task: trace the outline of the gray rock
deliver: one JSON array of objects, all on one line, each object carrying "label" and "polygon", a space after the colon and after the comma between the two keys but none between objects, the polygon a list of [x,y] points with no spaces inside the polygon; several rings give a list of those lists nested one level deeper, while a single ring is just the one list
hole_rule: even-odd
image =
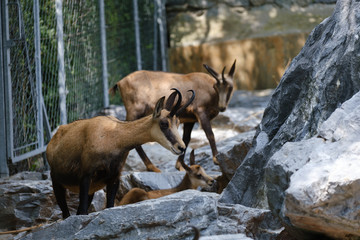
[{"label": "gray rock", "polygon": [[[321,232],[334,238],[349,239],[353,236],[360,236],[360,225],[358,220],[359,211],[355,210],[359,207],[360,172],[353,170],[360,167],[359,157],[360,151],[359,146],[360,120],[359,122],[360,108],[358,104],[360,100],[360,93],[357,93],[333,113],[319,128],[319,138],[312,138],[308,140],[294,143],[288,143],[270,159],[267,169],[267,183],[269,203],[274,211],[287,225],[317,232]],[[276,183],[275,179],[282,178],[282,184]],[[303,231],[297,234],[303,235]],[[286,177],[283,176],[286,171]]]},{"label": "gray rock", "polygon": [[260,6],[264,5],[268,3],[272,3],[274,1],[272,0],[250,0],[250,4],[253,6]]},{"label": "gray rock", "polygon": [[[360,113],[360,108],[358,104],[360,100],[360,93],[357,93],[333,113],[319,128],[319,136],[298,142],[288,142],[277,152],[271,158],[266,169],[266,186],[269,205],[275,215],[280,217],[292,234],[303,237],[306,233],[300,229],[322,233],[334,238],[345,239],[351,239],[351,236],[359,236],[360,225],[358,220],[359,212],[355,209],[359,206],[360,172],[353,170],[360,168],[359,157],[360,153],[359,144],[360,122],[358,117]],[[314,236],[307,234],[309,238]]]},{"label": "gray rock", "polygon": [[252,145],[252,140],[255,133],[255,131],[251,131],[246,133],[248,137],[244,139],[241,141],[239,141],[239,138],[234,138],[238,140],[232,144],[229,144],[229,149],[221,151],[218,155],[217,157],[218,157],[219,164],[221,171],[226,177],[229,181],[231,179],[247,154]]},{"label": "gray rock", "polygon": [[249,0],[224,0],[223,2],[233,7],[249,7],[250,3],[249,4]]},{"label": "gray rock", "polygon": [[356,239],[360,238],[360,223],[359,219],[360,213],[360,171],[360,163],[359,159],[360,153],[360,146],[359,148],[360,137],[357,136],[352,139],[343,139],[337,142],[315,145],[308,145],[307,148],[313,150],[311,154],[307,156],[309,161],[300,169],[291,176],[290,185],[286,191],[283,212],[281,213],[282,217],[288,218],[292,225],[305,230],[322,233],[333,238],[340,239]]},{"label": "gray rock", "polygon": [[[31,172],[24,172],[13,176],[8,179],[2,179],[0,183],[0,230],[14,230],[23,227],[30,227],[42,223],[51,222],[61,218],[61,212],[58,206],[57,206],[50,180],[38,180],[39,178],[43,178],[44,174]],[[105,195],[104,191],[98,191],[95,194],[92,204],[90,208],[90,212],[104,209],[105,203]],[[76,210],[78,205],[78,194],[69,193],[67,197],[67,203],[72,214],[76,214]]]},{"label": "gray rock", "polygon": [[286,143],[310,138],[318,133],[318,126],[328,118],[334,110],[360,90],[360,39],[359,35],[360,29],[360,2],[353,0],[338,1],[333,15],[325,20],[314,29],[307,40],[302,50],[289,66],[276,89],[266,110],[253,142],[253,146],[222,195],[220,201],[228,203],[238,203],[254,207],[267,207],[267,202],[264,177],[265,167],[272,155],[276,152]]},{"label": "gray rock", "polygon": [[0,180],[0,182],[7,179],[10,180],[43,180],[50,179],[46,171],[46,173],[36,172],[32,172],[27,171],[23,172],[20,172],[7,178],[3,179]]},{"label": "gray rock", "polygon": [[244,234],[228,234],[224,235],[220,235],[210,236],[202,237],[199,239],[204,240],[251,240],[253,239],[248,237]]},{"label": "gray rock", "polygon": [[360,108],[359,101],[360,103],[360,93],[356,93],[351,99],[347,101],[338,108],[319,128],[319,136],[323,138],[332,142],[339,141],[344,138],[350,138],[354,136],[360,136],[360,128],[358,123],[360,122],[359,108]]},{"label": "gray rock", "polygon": [[221,161],[219,166],[214,165],[212,161],[212,154],[210,146],[206,146],[199,148],[195,148],[195,162],[203,167],[207,171],[212,172],[210,171],[225,172],[229,177],[241,162],[245,154],[240,150],[248,151],[248,147],[254,137],[255,131],[248,131],[250,132],[245,132],[219,142],[217,142],[217,146],[219,154],[218,157],[221,158],[217,160]]},{"label": "gray rock", "polygon": [[0,229],[7,230],[13,230],[25,226],[30,226],[45,222],[49,218],[56,217],[56,211],[51,207],[55,204],[55,199],[51,197],[53,191],[49,180],[9,180],[0,182]]},{"label": "gray rock", "polygon": [[[192,239],[194,233],[190,225],[197,227],[200,231],[202,236],[208,236],[230,234],[245,234],[252,239],[271,239],[280,231],[280,227],[272,217],[269,210],[253,209],[238,205],[217,205],[218,194],[212,193],[205,193],[192,190],[185,191],[154,200],[145,201],[135,204],[107,209],[103,211],[84,216],[72,216],[65,220],[54,223],[43,227],[21,238],[22,239],[49,239],[49,236],[56,239],[107,239],[111,238],[132,239]],[[264,227],[270,228],[269,231],[264,230]]]},{"label": "gray rock", "polygon": [[276,216],[279,216],[281,211],[285,195],[285,190],[289,187],[291,175],[302,167],[309,161],[308,157],[312,151],[311,147],[309,150],[308,146],[316,146],[324,143],[324,140],[320,138],[310,138],[312,139],[305,140],[298,142],[290,142],[286,143],[283,147],[270,158],[269,162],[266,167],[266,185],[268,202],[270,208]]},{"label": "gray rock", "polygon": [[150,190],[165,189],[172,188],[178,185],[181,181],[185,174],[185,172],[160,173],[146,172],[136,172],[132,174],[132,181],[136,187],[138,187],[142,188],[146,190]]}]

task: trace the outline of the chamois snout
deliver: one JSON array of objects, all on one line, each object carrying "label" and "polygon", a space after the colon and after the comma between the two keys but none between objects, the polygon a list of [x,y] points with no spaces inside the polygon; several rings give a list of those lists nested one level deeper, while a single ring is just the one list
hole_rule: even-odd
[{"label": "chamois snout", "polygon": [[185,148],[186,148],[184,143],[183,142],[181,143],[176,143],[172,148],[174,149],[172,149],[175,154],[180,155],[184,154],[185,150]]},{"label": "chamois snout", "polygon": [[207,184],[211,187],[214,185],[215,181],[214,179],[209,179],[207,182]]},{"label": "chamois snout", "polygon": [[226,107],[220,106],[219,105],[219,110],[220,112],[224,112],[226,109]]}]

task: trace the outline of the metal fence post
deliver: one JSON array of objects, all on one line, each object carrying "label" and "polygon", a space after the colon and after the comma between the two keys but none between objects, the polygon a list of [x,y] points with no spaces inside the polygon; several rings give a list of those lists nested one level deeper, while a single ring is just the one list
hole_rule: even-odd
[{"label": "metal fence post", "polygon": [[154,9],[154,41],[153,54],[153,70],[157,70],[158,60],[158,31],[157,14],[159,6],[155,0]]},{"label": "metal fence post", "polygon": [[137,70],[141,70],[142,68],[141,48],[140,35],[139,21],[138,10],[138,5],[137,0],[133,0],[133,11],[134,15],[135,33],[136,50],[137,66]]},{"label": "metal fence post", "polygon": [[157,17],[158,15],[158,20],[160,36],[160,45],[162,64],[162,71],[166,71],[168,70],[167,63],[167,53],[166,49],[167,49],[166,25],[165,8],[165,4],[163,0],[156,0],[156,2],[158,6],[158,12]]},{"label": "metal fence post", "polygon": [[5,3],[1,2],[0,13],[0,21],[1,19],[0,28],[0,178],[9,176],[9,170],[7,164],[7,153],[6,134],[5,101],[5,85],[4,83],[5,81],[4,76],[5,78],[4,69],[4,61],[5,59],[3,53],[3,32],[4,34],[3,27],[3,14],[4,4]]},{"label": "metal fence post", "polygon": [[67,124],[66,100],[66,78],[65,74],[64,57],[64,50],[63,29],[63,23],[62,4],[62,0],[56,0],[55,3],[56,13],[57,25],[56,29],[57,33],[58,58],[59,69],[58,76],[59,97],[60,101],[59,108],[60,106],[60,125]]},{"label": "metal fence post", "polygon": [[105,108],[109,106],[108,86],[108,77],[107,62],[107,58],[106,39],[105,18],[104,9],[104,0],[99,0],[100,21],[100,25],[101,43],[102,63],[102,68],[103,72],[102,77],[103,75],[103,82],[104,106]]},{"label": "metal fence post", "polygon": [[34,0],[34,4],[33,8],[34,14],[34,25],[35,59],[35,69],[36,75],[35,73],[36,81],[36,91],[37,97],[36,95],[37,115],[37,119],[36,123],[37,127],[38,145],[38,148],[42,148],[44,145],[44,133],[43,122],[42,99],[42,86],[41,63],[41,59],[40,36],[40,23],[39,19],[40,15],[39,4],[39,0]]},{"label": "metal fence post", "polygon": [[[4,97],[5,88],[3,78],[4,76],[2,70],[3,72],[3,61],[1,61],[0,85],[0,178],[3,177],[9,176],[9,170],[7,164],[7,155],[6,132],[6,128],[5,109],[5,95]],[[1,51],[0,55],[1,59],[3,59],[2,50],[3,49],[0,49]],[[0,45],[2,44],[1,37],[0,39]]]}]

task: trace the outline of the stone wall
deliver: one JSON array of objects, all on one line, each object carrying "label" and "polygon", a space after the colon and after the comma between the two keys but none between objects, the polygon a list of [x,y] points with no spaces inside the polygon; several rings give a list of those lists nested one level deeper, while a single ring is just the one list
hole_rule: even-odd
[{"label": "stone wall", "polygon": [[235,85],[237,89],[263,89],[276,87],[287,65],[299,52],[312,29],[333,12],[335,0],[294,0],[290,1],[272,0],[194,0],[190,1],[180,0],[167,0],[167,6],[168,29],[170,46],[169,54],[170,71],[184,73],[199,71],[205,71],[201,64],[206,63],[220,72],[224,66],[230,67],[233,61],[237,59],[237,69],[235,75]]}]

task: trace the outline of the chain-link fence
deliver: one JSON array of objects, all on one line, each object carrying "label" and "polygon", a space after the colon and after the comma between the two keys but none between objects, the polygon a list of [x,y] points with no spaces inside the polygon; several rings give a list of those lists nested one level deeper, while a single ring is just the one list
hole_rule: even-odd
[{"label": "chain-link fence", "polygon": [[4,33],[8,34],[8,39],[3,38],[7,48],[5,56],[7,61],[6,70],[4,73],[8,79],[18,79],[15,81],[7,81],[7,95],[10,100],[8,104],[7,113],[9,120],[9,126],[6,130],[9,137],[8,147],[12,149],[12,155],[15,157],[34,151],[39,148],[40,140],[40,126],[38,113],[40,108],[37,97],[39,96],[37,91],[39,84],[36,79],[35,47],[34,42],[35,31],[34,20],[34,10],[32,1],[23,2],[17,1],[7,1],[7,21],[8,27]]},{"label": "chain-link fence", "polygon": [[[167,46],[165,33],[162,33],[162,28],[166,28],[165,23],[164,10],[164,2],[157,0],[142,0],[137,3],[137,11],[134,11],[135,0],[125,0],[123,1],[105,1],[105,10],[107,25],[107,50],[109,78],[109,85],[111,86],[131,72],[141,69],[154,70],[167,70],[167,56],[164,52]],[[136,23],[134,19],[138,19],[138,29],[136,29]],[[117,99],[112,99],[114,103],[118,103]],[[135,34],[138,30],[138,35]],[[139,43],[137,49],[137,42]]]},{"label": "chain-link fence", "polygon": [[[138,69],[166,70],[166,42],[164,14],[164,3],[160,0],[131,0],[115,1],[91,0],[87,1],[67,0],[1,0],[1,21],[0,52],[1,56],[0,113],[0,176],[8,174],[6,161],[16,162],[44,152],[54,130],[61,124],[83,118],[92,117],[107,104],[107,86],[114,84],[124,76]],[[101,12],[105,13],[105,21],[101,21]],[[120,101],[111,100],[115,103]],[[104,32],[104,22],[106,27]]]}]

